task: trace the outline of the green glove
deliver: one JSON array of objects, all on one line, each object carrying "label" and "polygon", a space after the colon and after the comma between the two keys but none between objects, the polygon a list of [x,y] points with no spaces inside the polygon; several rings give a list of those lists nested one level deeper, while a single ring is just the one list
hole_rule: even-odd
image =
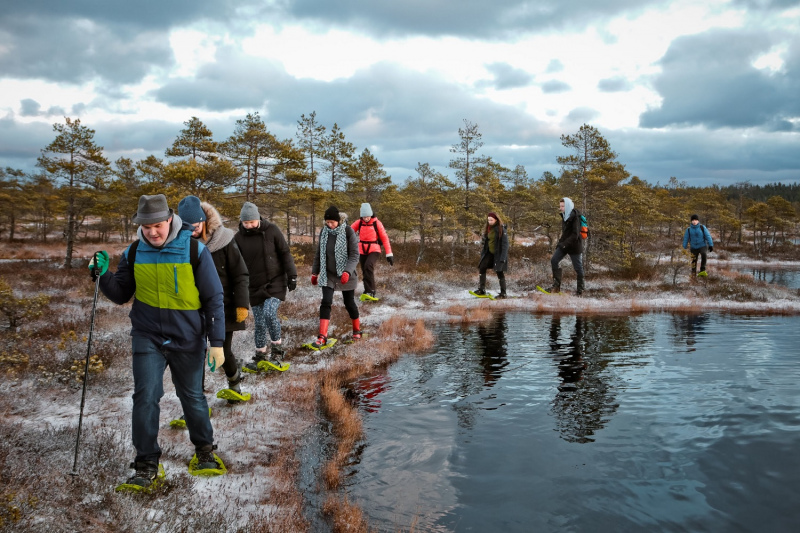
[{"label": "green glove", "polygon": [[109,264],[109,254],[105,251],[97,251],[89,262],[89,267],[92,278],[94,280],[99,276],[101,276],[107,272]]},{"label": "green glove", "polygon": [[217,368],[222,366],[225,360],[224,352],[222,347],[209,347],[207,355],[207,363],[211,371],[214,372]]}]

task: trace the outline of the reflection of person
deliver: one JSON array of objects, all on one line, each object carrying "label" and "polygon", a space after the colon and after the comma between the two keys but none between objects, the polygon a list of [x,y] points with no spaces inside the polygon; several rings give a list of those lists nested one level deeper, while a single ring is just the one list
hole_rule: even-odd
[{"label": "reflection of person", "polygon": [[358,403],[369,413],[374,413],[378,411],[381,405],[380,394],[387,390],[389,383],[389,376],[382,372],[370,376],[358,379],[352,385],[351,393],[358,399]]},{"label": "reflection of person", "polygon": [[386,259],[390,266],[393,266],[393,255],[388,236],[382,223],[374,214],[369,203],[361,203],[360,218],[353,223],[351,227],[359,235],[359,250],[360,256],[359,261],[362,271],[364,290],[360,301],[377,301],[374,274],[376,264],[380,256],[381,246],[385,249]]},{"label": "reflection of person", "polygon": [[709,314],[690,314],[688,315],[675,315],[675,322],[678,327],[678,334],[684,334],[686,343],[689,348],[688,351],[692,352],[697,349],[693,347],[697,342],[697,336],[702,333],[705,328],[705,324],[708,320]]},{"label": "reflection of person", "polygon": [[493,386],[500,376],[503,369],[509,364],[507,358],[507,342],[506,337],[507,327],[505,314],[498,314],[492,322],[486,325],[481,324],[477,327],[481,346],[481,364],[483,368],[484,383],[487,388]]},{"label": "reflection of person", "polygon": [[506,290],[505,272],[508,268],[508,241],[505,229],[496,213],[490,212],[487,216],[487,223],[483,234],[481,255],[479,265],[479,288],[473,292],[477,295],[486,295],[486,272],[490,267],[496,272],[500,287],[500,292],[495,298],[502,299],[507,297]]},{"label": "reflection of person", "polygon": [[562,220],[562,232],[551,260],[553,283],[548,292],[555,293],[560,292],[562,277],[562,270],[559,265],[563,258],[568,254],[577,276],[577,287],[576,294],[581,295],[584,289],[584,270],[582,261],[583,241],[580,234],[581,226],[580,214],[574,206],[574,202],[566,196],[559,201],[559,209]]},{"label": "reflection of person", "polygon": [[[253,312],[255,324],[254,338],[256,350],[252,361],[243,368],[246,372],[255,373],[264,368],[257,363],[269,359],[274,366],[283,367],[281,362],[285,351],[282,345],[281,324],[278,314],[279,305],[286,298],[287,290],[292,291],[296,288],[297,272],[291,251],[281,231],[276,225],[261,217],[257,205],[246,201],[241,208],[239,229],[234,238],[241,251],[249,272],[249,300]],[[270,341],[270,355],[267,355],[267,340]]]},{"label": "reflection of person", "polygon": [[[249,276],[246,264],[234,239],[235,232],[223,226],[222,219],[219,213],[211,204],[201,201],[195,196],[187,196],[178,203],[178,213],[184,222],[191,224],[194,229],[192,236],[204,243],[210,252],[223,289],[223,298],[225,313],[225,338],[223,346],[225,359],[223,366],[228,382],[228,388],[240,395],[242,377],[239,364],[232,350],[233,331],[246,330],[245,320],[248,314],[249,300]],[[230,404],[236,401],[229,399]]]},{"label": "reflection of person", "polygon": [[558,370],[562,383],[559,387],[559,391],[564,392],[576,389],[575,383],[581,380],[583,371],[586,365],[583,361],[582,343],[583,339],[584,317],[576,316],[575,330],[571,336],[569,343],[564,344],[558,343],[561,326],[561,317],[554,316],[551,323],[550,334],[550,345],[555,355]]},{"label": "reflection of person", "polygon": [[[691,254],[692,276],[696,275],[703,277],[707,276],[706,268],[707,258],[707,252],[713,252],[713,241],[709,231],[705,226],[699,223],[699,217],[696,213],[691,216],[691,223],[685,232],[682,245],[685,250],[688,246]],[[701,259],[700,272],[697,274],[697,266],[698,254]]]},{"label": "reflection of person", "polygon": [[164,371],[169,367],[176,394],[181,402],[190,438],[195,447],[198,464],[193,471],[205,470],[210,473],[221,473],[221,465],[214,454],[213,433],[207,403],[202,386],[204,367],[206,363],[206,336],[210,344],[208,362],[212,369],[224,363],[223,345],[225,330],[222,286],[210,253],[203,244],[191,241],[192,226],[182,221],[168,206],[166,197],[162,194],[140,196],[137,213],[132,221],[140,225],[138,232],[139,239],[123,252],[116,273],[108,273],[108,255],[105,251],[97,253],[90,264],[91,271],[100,273],[100,289],[113,302],[122,305],[134,298],[131,310],[132,364],[134,383],[132,418],[132,439],[136,454],[134,463],[135,473],[126,483],[148,489],[155,482],[158,472],[158,462],[162,453],[157,441]]},{"label": "reflection of person", "polygon": [[320,232],[318,244],[312,266],[311,284],[320,286],[322,290],[322,298],[319,314],[320,318],[319,333],[316,341],[310,345],[315,348],[320,348],[327,344],[327,337],[331,314],[331,308],[335,291],[341,291],[345,307],[352,321],[353,332],[351,337],[355,340],[361,339],[362,333],[360,329],[359,310],[354,296],[358,281],[356,271],[359,257],[358,246],[358,238],[353,230],[346,222],[346,215],[340,214],[338,208],[332,205],[324,213],[324,225]]}]

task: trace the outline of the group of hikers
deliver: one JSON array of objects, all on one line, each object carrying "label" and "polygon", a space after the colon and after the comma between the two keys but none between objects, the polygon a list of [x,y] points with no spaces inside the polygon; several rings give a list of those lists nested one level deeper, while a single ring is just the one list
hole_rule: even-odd
[{"label": "group of hikers", "polygon": [[[225,227],[217,209],[193,195],[182,199],[175,214],[163,194],[140,196],[133,222],[139,225],[138,238],[122,253],[115,273],[109,271],[109,254],[104,250],[94,254],[88,267],[101,293],[118,305],[134,300],[130,311],[134,386],[132,416],[132,441],[136,452],[133,475],[117,489],[136,492],[150,490],[163,475],[158,435],[164,372],[168,366],[195,454],[188,466],[193,475],[219,475],[227,472],[223,462],[216,453],[208,405],[203,389],[205,368],[223,368],[229,387],[216,395],[234,404],[250,398],[241,391],[243,373],[289,368],[283,361],[284,348],[278,309],[288,292],[297,288],[297,270],[289,247],[280,229],[260,215],[257,205],[246,201],[241,208],[238,232]],[[318,350],[329,346],[328,332],[334,293],[340,291],[352,324],[352,341],[363,337],[355,294],[358,282],[356,267],[360,264],[363,278],[361,301],[376,301],[375,267],[383,248],[388,264],[395,264],[387,232],[369,203],[363,203],[358,220],[348,226],[346,217],[333,205],[325,211],[311,270],[311,284],[322,288],[318,336],[307,347]],[[562,279],[561,261],[569,255],[577,276],[577,295],[584,292],[582,217],[569,197],[558,202],[563,228],[551,260],[553,282],[548,292],[560,292]],[[477,296],[486,296],[486,272],[493,269],[501,286],[497,298],[507,298],[505,273],[508,269],[508,240],[505,227],[496,212],[489,212],[482,237]],[[714,250],[711,236],[695,214],[684,238],[684,248],[690,243],[694,270],[698,256],[702,256],[700,276],[705,274],[706,252]],[[243,365],[232,352],[233,332],[243,330],[251,309],[253,314],[255,351],[252,362]]]}]

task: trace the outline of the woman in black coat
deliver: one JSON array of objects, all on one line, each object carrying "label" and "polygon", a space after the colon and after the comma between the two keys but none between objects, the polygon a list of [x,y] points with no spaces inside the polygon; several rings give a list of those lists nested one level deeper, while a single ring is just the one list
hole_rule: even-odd
[{"label": "woman in black coat", "polygon": [[486,295],[486,272],[490,267],[496,272],[500,287],[500,292],[495,298],[502,299],[507,298],[506,289],[505,273],[508,267],[508,241],[505,229],[496,213],[491,211],[487,216],[487,224],[484,231],[482,242],[482,250],[479,265],[479,288],[473,293],[480,296]]},{"label": "woman in black coat", "polygon": [[[257,205],[246,201],[241,209],[239,230],[236,234],[235,240],[239,247],[250,274],[249,297],[255,320],[255,339],[256,352],[252,362],[244,366],[245,371],[254,373],[263,370],[275,369],[282,371],[288,369],[288,364],[281,362],[284,351],[282,344],[281,325],[278,315],[278,307],[285,298],[288,291],[295,290],[297,273],[290,249],[281,231],[276,225],[261,217]],[[271,348],[268,360],[267,347],[268,339]]]},{"label": "woman in black coat", "polygon": [[[233,332],[246,329],[245,322],[248,315],[248,296],[249,276],[247,267],[238,247],[234,241],[235,232],[223,226],[222,219],[218,211],[207,202],[201,202],[196,196],[189,196],[180,201],[178,208],[180,217],[194,226],[193,237],[204,243],[211,253],[222,286],[225,315],[226,335],[223,347],[225,360],[222,366],[228,378],[229,391],[221,391],[218,396],[233,402],[249,399],[249,395],[242,396],[240,388],[241,374],[238,362],[232,351]],[[227,392],[232,391],[237,394],[232,395]]]}]

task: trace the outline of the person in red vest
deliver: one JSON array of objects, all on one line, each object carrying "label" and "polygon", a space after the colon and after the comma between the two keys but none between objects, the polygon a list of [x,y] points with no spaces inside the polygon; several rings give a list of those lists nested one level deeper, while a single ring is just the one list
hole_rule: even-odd
[{"label": "person in red vest", "polygon": [[385,251],[386,259],[390,266],[393,266],[393,254],[388,236],[383,225],[374,214],[369,203],[361,203],[360,218],[351,225],[352,229],[359,235],[359,261],[362,271],[364,291],[360,297],[360,301],[376,301],[380,300],[375,296],[376,290],[374,275],[375,266],[380,256],[382,245]]}]

